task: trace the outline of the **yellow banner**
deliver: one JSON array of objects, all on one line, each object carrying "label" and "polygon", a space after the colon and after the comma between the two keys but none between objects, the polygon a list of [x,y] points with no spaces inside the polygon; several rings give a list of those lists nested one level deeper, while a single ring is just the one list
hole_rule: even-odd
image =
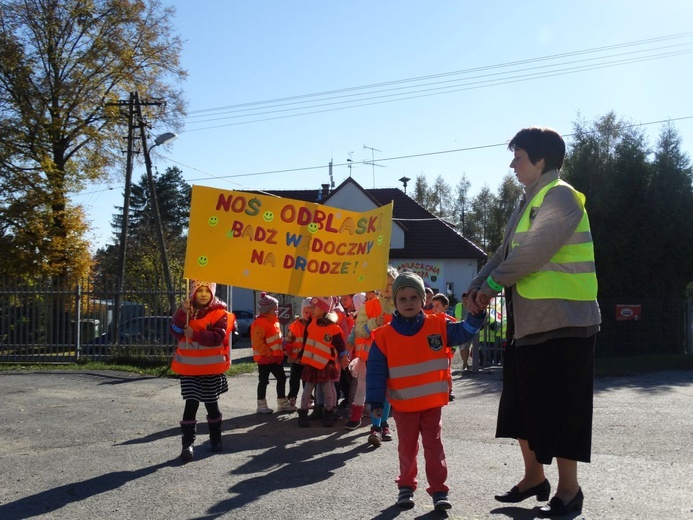
[{"label": "yellow banner", "polygon": [[385,286],[392,224],[392,204],[361,213],[300,201],[238,191],[230,191],[200,186],[193,186],[184,274],[187,278],[207,280],[234,286],[276,293],[303,296],[340,295],[371,290]]}]

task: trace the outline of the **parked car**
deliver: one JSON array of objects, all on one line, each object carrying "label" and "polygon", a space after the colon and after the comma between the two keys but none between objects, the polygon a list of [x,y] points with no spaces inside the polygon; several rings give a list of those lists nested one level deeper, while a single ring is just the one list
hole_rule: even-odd
[{"label": "parked car", "polygon": [[[98,337],[86,342],[85,345],[112,345],[116,343],[122,345],[161,346],[170,347],[171,352],[176,345],[176,341],[170,332],[170,328],[172,321],[172,316],[143,316],[126,320],[119,324],[117,336],[110,331]],[[86,354],[90,353],[88,348]]]},{"label": "parked car", "polygon": [[232,310],[232,311],[236,317],[237,329],[238,333],[242,336],[248,336],[250,332],[250,327],[255,318],[255,316],[252,311],[248,310]]}]

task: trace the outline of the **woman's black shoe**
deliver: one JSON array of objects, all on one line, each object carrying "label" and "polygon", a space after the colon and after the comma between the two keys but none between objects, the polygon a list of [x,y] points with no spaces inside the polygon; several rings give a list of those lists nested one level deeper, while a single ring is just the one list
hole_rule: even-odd
[{"label": "woman's black shoe", "polygon": [[515,486],[509,491],[500,495],[495,495],[495,499],[500,502],[507,503],[517,503],[536,495],[538,501],[544,501],[548,500],[551,488],[549,482],[546,478],[542,483],[523,492],[520,492],[518,486]]},{"label": "woman's black shoe", "polygon": [[564,504],[562,500],[556,496],[553,497],[548,504],[542,507],[539,511],[539,515],[542,517],[549,517],[561,515],[573,511],[581,514],[584,498],[584,496],[580,487],[577,493],[567,504]]}]

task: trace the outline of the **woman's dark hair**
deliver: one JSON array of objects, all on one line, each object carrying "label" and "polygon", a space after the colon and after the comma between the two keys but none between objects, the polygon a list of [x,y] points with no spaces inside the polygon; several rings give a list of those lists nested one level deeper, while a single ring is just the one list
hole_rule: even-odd
[{"label": "woman's dark hair", "polygon": [[527,152],[528,157],[533,164],[536,164],[539,160],[544,159],[545,163],[542,173],[555,169],[560,170],[564,161],[566,147],[563,139],[558,132],[550,128],[535,127],[531,127],[520,130],[512,139],[508,145],[508,149],[512,151],[518,148]]}]

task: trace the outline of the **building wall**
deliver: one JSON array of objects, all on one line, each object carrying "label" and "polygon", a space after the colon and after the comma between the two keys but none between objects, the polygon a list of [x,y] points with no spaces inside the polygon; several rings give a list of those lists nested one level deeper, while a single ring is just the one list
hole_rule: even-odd
[{"label": "building wall", "polygon": [[391,260],[389,264],[399,269],[408,268],[421,276],[426,286],[430,287],[436,292],[448,294],[448,289],[452,283],[452,293],[459,300],[462,294],[468,287],[472,280],[478,273],[477,261],[472,259],[450,259],[442,260],[430,259],[401,259]]}]

